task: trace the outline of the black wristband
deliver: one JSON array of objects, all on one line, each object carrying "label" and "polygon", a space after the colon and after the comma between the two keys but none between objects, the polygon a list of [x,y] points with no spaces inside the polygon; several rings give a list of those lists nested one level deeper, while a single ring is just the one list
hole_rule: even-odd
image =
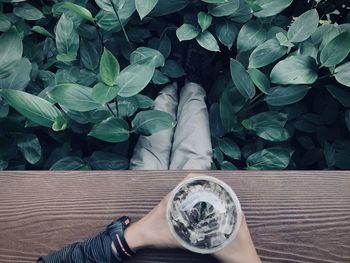
[{"label": "black wristband", "polygon": [[108,232],[117,251],[119,257],[123,259],[129,258],[135,254],[135,253],[128,245],[125,239],[124,233],[125,229],[129,226],[131,222],[130,218],[126,216],[123,216],[117,220],[113,221],[107,228],[107,232]]}]

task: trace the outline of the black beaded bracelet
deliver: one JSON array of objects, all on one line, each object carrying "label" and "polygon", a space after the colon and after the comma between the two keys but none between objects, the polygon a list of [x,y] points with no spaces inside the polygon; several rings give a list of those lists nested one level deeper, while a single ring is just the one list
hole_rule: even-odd
[{"label": "black beaded bracelet", "polygon": [[118,255],[121,259],[124,259],[132,257],[135,253],[128,245],[125,239],[124,233],[125,229],[129,226],[131,222],[130,218],[126,216],[123,216],[117,220],[113,221],[107,228],[107,232],[108,232],[117,251]]}]

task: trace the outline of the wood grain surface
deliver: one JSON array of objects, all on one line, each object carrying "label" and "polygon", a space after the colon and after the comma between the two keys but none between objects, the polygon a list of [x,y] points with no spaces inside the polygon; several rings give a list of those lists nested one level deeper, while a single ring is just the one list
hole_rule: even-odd
[{"label": "wood grain surface", "polygon": [[[124,214],[129,215],[134,220],[138,220],[162,199],[188,172],[117,171],[111,172],[48,172],[0,172],[0,263],[35,262],[38,257],[69,243],[82,240],[103,230],[110,221]],[[207,173],[226,181],[236,192],[241,202],[258,252],[264,262],[319,263],[350,262],[350,172],[309,172],[303,171],[285,172],[229,172],[211,171]],[[208,263],[216,261],[209,256],[202,256],[180,250],[143,250],[129,262],[149,263],[166,262],[179,262],[183,263],[198,262]]]}]

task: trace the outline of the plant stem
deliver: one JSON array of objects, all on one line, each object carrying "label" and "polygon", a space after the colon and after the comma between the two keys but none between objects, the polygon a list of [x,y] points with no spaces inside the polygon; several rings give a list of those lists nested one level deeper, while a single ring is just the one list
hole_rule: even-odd
[{"label": "plant stem", "polygon": [[319,80],[332,77],[336,74],[332,73],[334,74],[325,75],[318,78],[318,80]]},{"label": "plant stem", "polygon": [[167,31],[172,29],[173,31],[175,29],[176,31],[177,27],[173,26],[168,26],[170,27],[166,27],[163,31],[160,37],[160,40],[162,40]]},{"label": "plant stem", "polygon": [[[101,43],[102,47],[104,47],[104,43],[103,36],[101,34],[99,26],[95,23],[97,22],[94,22],[94,25],[96,29],[98,36],[99,39]],[[103,50],[102,51],[103,53]]]},{"label": "plant stem", "polygon": [[258,95],[253,98],[250,102],[251,103],[255,102],[257,100],[263,96],[264,94],[263,93],[259,93]]},{"label": "plant stem", "polygon": [[110,107],[108,103],[107,104],[106,103],[107,107],[114,117],[117,117],[114,113],[112,109]]},{"label": "plant stem", "polygon": [[249,102],[251,103],[247,105],[248,107],[247,106],[246,111],[248,111],[252,109],[257,105],[263,101],[263,100],[262,96],[265,94],[261,93],[258,95]]},{"label": "plant stem", "polygon": [[116,107],[117,115],[118,117],[119,115],[119,111],[118,104],[118,100],[116,96],[114,99]]},{"label": "plant stem", "polygon": [[133,49],[133,47],[126,32],[121,20],[116,8],[112,0],[110,0],[110,2],[117,17],[119,23],[122,29],[124,35],[131,49],[132,51]]}]

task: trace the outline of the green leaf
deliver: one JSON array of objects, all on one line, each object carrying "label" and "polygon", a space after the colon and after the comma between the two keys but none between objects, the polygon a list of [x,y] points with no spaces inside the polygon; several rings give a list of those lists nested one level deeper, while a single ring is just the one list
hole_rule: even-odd
[{"label": "green leaf", "polygon": [[312,84],[317,80],[316,63],[312,57],[295,55],[296,56],[291,56],[277,63],[273,69],[270,76],[272,82],[278,84],[286,85],[291,84]]},{"label": "green leaf", "polygon": [[103,54],[102,54],[100,62],[100,68],[99,68],[101,80],[107,85],[112,86],[116,85],[117,81],[120,71],[120,66],[117,59],[114,56],[108,49],[104,48]]},{"label": "green leaf", "polygon": [[99,41],[98,40],[93,41],[85,40],[86,41],[81,41],[80,46],[80,58],[82,62],[85,67],[86,68],[93,71],[98,67],[100,61],[99,60],[102,48]]},{"label": "green leaf", "polygon": [[283,106],[293,104],[303,99],[306,95],[310,89],[310,87],[302,85],[291,85],[289,86],[279,86],[274,88],[271,92],[265,99],[265,100],[269,105],[274,106]]},{"label": "green leaf", "polygon": [[[96,4],[102,9],[108,12],[114,12],[114,7],[116,8],[116,10],[120,10],[128,0],[95,0]],[[133,0],[132,2],[134,2]],[[113,8],[113,4],[114,6]]]},{"label": "green leaf", "polygon": [[89,160],[89,163],[93,170],[124,170],[128,169],[129,165],[129,163],[128,159],[120,155],[113,153],[102,151],[95,151],[91,156]]},{"label": "green leaf", "polygon": [[162,85],[170,82],[170,79],[160,71],[157,69],[156,69],[154,74],[152,78],[152,83],[158,85]]},{"label": "green leaf", "polygon": [[350,108],[350,92],[345,88],[339,87],[332,85],[327,85],[326,87],[330,94],[345,107],[348,108]]},{"label": "green leaf", "polygon": [[228,0],[222,3],[213,4],[208,6],[208,10],[210,14],[217,17],[228,16],[236,12],[239,8],[240,1],[238,0]]},{"label": "green leaf", "polygon": [[60,115],[56,117],[52,126],[52,128],[54,131],[58,131],[65,130],[67,127],[67,123],[63,116]]},{"label": "green leaf", "polygon": [[335,66],[344,60],[348,55],[350,51],[350,31],[345,31],[347,32],[342,33],[333,39],[321,50],[320,57],[320,61],[322,65],[323,66],[327,67],[331,67]]},{"label": "green leaf", "polygon": [[22,57],[23,48],[22,41],[16,29],[13,27],[7,31],[0,36],[0,59],[1,63],[0,64],[0,79],[8,77],[12,72],[17,63]]},{"label": "green leaf", "polygon": [[222,161],[224,162],[220,163],[220,166],[221,170],[238,170],[236,166],[230,162],[226,161]]},{"label": "green leaf", "polygon": [[154,8],[158,2],[158,0],[135,0],[135,3],[136,9],[139,15],[141,20],[149,14]]},{"label": "green leaf", "polygon": [[203,2],[215,4],[220,3],[224,3],[228,1],[226,0],[202,0]]},{"label": "green leaf", "polygon": [[[320,45],[323,40],[327,41],[331,34],[333,33],[330,32],[336,31],[334,28],[338,26],[334,24],[327,24],[327,23],[318,27],[311,37],[311,40],[314,45]],[[333,35],[332,38],[336,37]],[[325,45],[321,46],[324,47],[324,46]]]},{"label": "green leaf", "polygon": [[298,51],[301,55],[311,56],[312,57],[317,61],[318,52],[318,48],[317,48],[312,44],[310,40],[308,40],[301,43],[300,43]]},{"label": "green leaf", "polygon": [[117,0],[112,0],[113,3],[117,2],[118,5],[114,4],[115,5],[120,19],[120,23],[118,18],[114,11],[110,0],[94,0],[103,6],[104,8],[109,10],[102,10],[96,15],[95,19],[97,20],[97,24],[103,29],[107,31],[113,31],[117,32],[122,30],[121,24],[125,26],[128,21],[135,11],[135,1]]},{"label": "green leaf", "polygon": [[77,32],[74,27],[73,21],[63,13],[57,24],[56,29],[56,45],[58,52],[57,59],[61,61],[68,62],[75,60],[77,55],[77,52],[79,48],[79,37]]},{"label": "green leaf", "polygon": [[62,106],[74,111],[83,112],[94,110],[101,106],[101,104],[93,99],[92,94],[92,90],[91,88],[72,83],[67,83],[63,84],[60,84],[56,86],[50,91],[47,94],[51,99],[58,103]]},{"label": "green leaf", "polygon": [[196,41],[197,41],[199,45],[206,49],[210,51],[216,52],[220,52],[220,49],[216,39],[215,38],[209,31],[205,31],[200,34],[200,35],[196,37]]},{"label": "green leaf", "polygon": [[148,42],[148,46],[161,52],[165,58],[168,58],[171,53],[172,49],[172,46],[170,38],[166,35],[164,35],[162,39],[154,38],[153,38]]},{"label": "green leaf", "polygon": [[254,85],[249,75],[243,66],[237,60],[231,59],[230,60],[230,70],[232,79],[241,95],[248,99],[250,99],[254,97],[256,92],[255,89]]},{"label": "green leaf", "polygon": [[0,171],[1,171],[5,170],[8,166],[8,161],[2,160],[0,160]]},{"label": "green leaf", "polygon": [[32,69],[32,65],[28,59],[24,58],[22,58],[17,64],[14,69],[12,73],[12,74],[5,78],[1,79],[0,80],[0,89],[8,89],[25,90],[25,89],[30,81],[30,74]]},{"label": "green leaf", "polygon": [[279,142],[287,140],[290,136],[288,132],[284,127],[286,123],[288,118],[286,114],[277,112],[264,112],[256,114],[248,119],[243,120],[242,125],[247,129],[255,132],[257,136],[269,141]]},{"label": "green leaf", "polygon": [[303,115],[295,121],[294,126],[296,129],[307,133],[312,133],[316,132],[316,125],[309,120]]},{"label": "green leaf", "polygon": [[216,137],[220,137],[224,136],[227,132],[221,120],[219,104],[218,103],[214,103],[210,106],[209,113],[209,122],[211,135]]},{"label": "green leaf", "polygon": [[350,61],[339,66],[335,69],[335,73],[334,75],[336,80],[340,83],[348,87],[350,87]]},{"label": "green leaf", "polygon": [[137,64],[139,63],[130,65],[123,70],[121,72],[117,80],[117,86],[119,87],[119,91],[118,95],[122,97],[129,97],[133,96],[137,94],[141,91],[148,85],[152,78],[155,71],[155,67],[148,63]]},{"label": "green leaf", "polygon": [[335,157],[336,153],[335,149],[333,145],[327,142],[325,142],[324,145],[324,154],[327,165],[328,168],[333,167],[335,164]]},{"label": "green leaf", "polygon": [[348,140],[341,139],[337,139],[333,144],[333,148],[334,147],[336,152],[335,157],[335,167],[341,169],[349,169],[350,167],[350,156],[349,154],[350,144]]},{"label": "green leaf", "polygon": [[230,86],[224,90],[220,99],[219,109],[222,126],[228,131],[230,131],[234,130],[237,126],[238,122],[236,117],[238,112],[242,109],[246,102],[246,100],[238,91],[235,87],[230,87]]},{"label": "green leaf", "polygon": [[311,9],[300,16],[296,18],[296,19],[293,23],[289,28],[287,36],[289,40],[290,41],[294,43],[305,41],[307,39],[315,32],[318,26],[319,21],[319,17],[318,13],[316,9]]},{"label": "green leaf", "polygon": [[112,100],[117,96],[119,90],[117,86],[108,86],[103,83],[97,83],[93,88],[91,95],[92,98],[96,101],[102,104],[104,104],[111,101]]},{"label": "green leaf", "polygon": [[239,51],[242,52],[250,50],[254,48],[263,43],[266,39],[267,33],[265,29],[263,28],[262,24],[257,22],[257,21],[252,20],[243,25],[238,35],[237,42],[237,46]]},{"label": "green leaf", "polygon": [[31,30],[34,32],[38,33],[45,36],[50,37],[54,39],[55,37],[49,32],[44,28],[40,26],[33,26]]},{"label": "green leaf", "polygon": [[278,32],[276,35],[276,39],[278,40],[280,45],[286,47],[290,48],[294,47],[294,44],[290,42],[290,41],[287,36],[286,36],[284,32]]},{"label": "green leaf", "polygon": [[198,24],[199,24],[202,30],[202,32],[203,32],[209,28],[212,22],[212,16],[204,12],[199,12],[197,15]]},{"label": "green leaf", "polygon": [[183,76],[187,73],[184,72],[184,70],[180,64],[174,60],[168,59],[165,63],[164,67],[162,67],[161,72],[167,76],[173,78],[178,78]]},{"label": "green leaf", "polygon": [[68,157],[64,157],[53,164],[50,168],[50,170],[88,170],[89,168],[80,157],[74,156],[66,156]]},{"label": "green leaf", "polygon": [[235,41],[238,31],[237,27],[230,21],[225,21],[225,22],[217,24],[216,29],[216,33],[217,37],[222,44],[226,46],[227,46],[227,48],[231,49]]},{"label": "green leaf", "polygon": [[251,79],[256,86],[257,88],[258,86],[259,90],[265,94],[269,94],[270,92],[270,82],[266,75],[264,74],[260,71],[257,69],[251,68],[249,69],[248,70],[248,75],[249,73]]},{"label": "green leaf", "polygon": [[269,17],[277,14],[281,12],[285,9],[292,4],[293,0],[257,0],[254,2],[262,8],[262,10],[253,14],[257,17]]},{"label": "green leaf", "polygon": [[350,110],[347,110],[345,113],[345,123],[348,130],[350,133]]},{"label": "green leaf", "polygon": [[155,68],[164,66],[165,62],[165,59],[162,53],[161,53],[157,50],[151,48],[145,47],[140,47],[131,53],[130,58],[130,62],[131,64],[135,64],[143,61],[147,59],[149,61],[148,63],[152,64]]},{"label": "green leaf", "polygon": [[68,9],[76,13],[83,18],[88,20],[92,22],[94,22],[94,19],[90,11],[84,7],[81,6],[73,3],[71,2],[65,2],[63,6]]},{"label": "green leaf", "polygon": [[249,68],[260,68],[270,64],[277,60],[286,54],[289,48],[281,46],[278,41],[274,38],[269,40],[268,40],[254,49],[249,58]]},{"label": "green leaf", "polygon": [[43,13],[40,10],[33,6],[27,3],[25,3],[18,6],[13,9],[13,13],[17,16],[22,18],[26,20],[38,20],[44,17]]},{"label": "green leaf", "polygon": [[[17,111],[25,117],[34,122],[42,126],[51,128],[55,122],[58,117],[63,118],[62,114],[59,109],[46,100],[31,94],[21,91],[6,89],[0,90],[0,94],[7,102],[11,106]],[[55,131],[64,130],[66,127],[66,125],[61,125],[61,127],[57,127],[60,129],[54,129]]]},{"label": "green leaf", "polygon": [[252,10],[254,12],[258,12],[262,10],[262,6],[261,8],[258,4],[254,3],[257,1],[255,0],[245,0],[245,1]]},{"label": "green leaf", "polygon": [[167,15],[173,13],[175,13],[185,8],[190,2],[190,0],[178,0],[174,1],[162,0],[158,0],[158,2],[156,6],[152,11],[150,15],[152,16],[156,16],[157,17]]},{"label": "green leaf", "polygon": [[9,112],[9,105],[5,102],[7,101],[3,100],[0,96],[0,120],[7,117]]},{"label": "green leaf", "polygon": [[26,160],[31,164],[35,164],[41,159],[42,153],[42,149],[39,141],[36,135],[32,134],[24,134],[17,140],[17,144],[19,149]]},{"label": "green leaf", "polygon": [[[7,17],[2,14],[0,14],[0,32],[5,32],[11,28],[11,23],[7,18]],[[0,169],[1,171],[1,166]]]},{"label": "green leaf", "polygon": [[222,162],[224,161],[224,156],[222,152],[219,148],[217,148],[217,147],[213,149],[213,159],[214,159],[221,163]]},{"label": "green leaf", "polygon": [[287,168],[290,162],[291,157],[292,153],[288,150],[283,148],[279,148],[277,147],[275,148],[270,148],[259,151],[251,155],[247,158],[247,169],[254,170],[278,170]]},{"label": "green leaf", "polygon": [[175,121],[172,116],[168,113],[162,111],[156,110],[148,110],[146,111],[142,111],[138,113],[135,117],[132,122],[133,131],[143,135],[148,136],[156,133],[166,129],[173,128],[175,125]]},{"label": "green leaf", "polygon": [[236,143],[231,139],[226,137],[227,138],[220,139],[218,140],[218,144],[221,151],[226,155],[231,158],[238,160],[241,158],[241,153],[240,149]]},{"label": "green leaf", "polygon": [[144,95],[139,94],[138,93],[135,97],[139,108],[142,109],[146,109],[154,107],[154,101],[150,98]]},{"label": "green leaf", "polygon": [[129,136],[129,127],[128,123],[124,120],[120,118],[109,118],[93,126],[92,130],[90,131],[88,135],[107,142],[113,143],[122,142],[128,140]]},{"label": "green leaf", "polygon": [[229,16],[229,19],[235,22],[241,23],[242,24],[247,22],[252,19],[253,15],[251,14],[253,14],[252,10],[248,4],[245,0],[238,0],[239,4],[239,8],[233,13]]},{"label": "green leaf", "polygon": [[138,102],[136,98],[137,95],[130,97],[119,97],[118,100],[118,115],[121,117],[130,117],[134,115],[135,113],[139,108]]},{"label": "green leaf", "polygon": [[176,30],[176,34],[180,42],[182,41],[189,40],[196,38],[199,35],[200,31],[198,28],[192,25],[188,24],[184,24]]}]

